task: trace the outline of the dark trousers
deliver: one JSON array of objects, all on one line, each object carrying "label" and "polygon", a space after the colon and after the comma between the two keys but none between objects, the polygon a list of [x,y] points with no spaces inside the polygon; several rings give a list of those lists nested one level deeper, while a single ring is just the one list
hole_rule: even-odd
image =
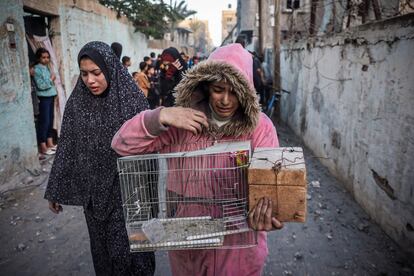
[{"label": "dark trousers", "polygon": [[123,207],[119,206],[114,208],[110,215],[104,220],[100,220],[94,217],[88,208],[85,209],[85,215],[89,233],[91,249],[94,267],[96,275],[101,276],[119,275],[120,276],[138,275],[140,276],[153,275],[155,271],[155,256],[153,252],[131,253],[128,240],[122,208]]},{"label": "dark trousers", "polygon": [[52,97],[38,97],[39,99],[39,106],[38,127],[37,134],[39,143],[44,143],[48,140],[46,139],[53,137],[53,132],[54,110],[54,96],[50,96]]}]

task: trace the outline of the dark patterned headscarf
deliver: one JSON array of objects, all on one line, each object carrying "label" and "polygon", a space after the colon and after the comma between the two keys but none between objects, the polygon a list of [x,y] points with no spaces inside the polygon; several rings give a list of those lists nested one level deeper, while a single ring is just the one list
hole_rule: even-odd
[{"label": "dark patterned headscarf", "polygon": [[131,76],[108,45],[102,42],[95,41],[86,44],[79,53],[78,61],[85,57],[89,58],[98,65],[106,77],[108,84],[107,90],[100,96],[93,95],[85,85],[80,77],[66,105],[58,148],[45,194],[45,198],[51,201],[66,205],[79,205],[86,206],[91,204],[94,217],[101,219],[105,219],[115,204],[120,204],[120,189],[117,176],[117,155],[111,148],[111,139],[124,122],[140,112],[148,108],[148,104],[142,92],[138,88]]}]

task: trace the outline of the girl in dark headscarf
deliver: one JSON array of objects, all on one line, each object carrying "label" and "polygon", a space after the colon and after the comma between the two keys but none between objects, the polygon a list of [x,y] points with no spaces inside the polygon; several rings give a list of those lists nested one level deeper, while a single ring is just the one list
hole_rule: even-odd
[{"label": "girl in dark headscarf", "polygon": [[187,71],[187,65],[176,48],[170,47],[163,51],[161,55],[162,65],[160,77],[161,103],[164,106],[168,107],[174,105],[173,91],[176,85],[181,81],[183,72]]},{"label": "girl in dark headscarf", "polygon": [[78,61],[80,69],[80,77],[67,103],[63,119],[62,130],[58,148],[45,194],[45,198],[49,201],[49,208],[56,214],[63,210],[61,205],[79,205],[84,207],[86,220],[90,237],[92,254],[95,271],[97,275],[153,275],[155,268],[155,259],[153,253],[130,253],[124,219],[116,165],[117,155],[111,148],[111,139],[124,122],[138,113],[148,108],[148,104],[142,92],[138,89],[127,70],[123,67],[114,53],[106,43],[94,41],[87,44],[82,48],[78,56]]}]

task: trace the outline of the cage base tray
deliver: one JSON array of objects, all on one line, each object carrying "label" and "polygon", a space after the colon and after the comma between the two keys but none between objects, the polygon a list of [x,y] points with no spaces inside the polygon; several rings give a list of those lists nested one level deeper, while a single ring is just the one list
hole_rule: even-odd
[{"label": "cage base tray", "polygon": [[130,231],[132,232],[129,236],[131,250],[168,249],[168,250],[186,248],[202,248],[219,247],[223,245],[225,226],[223,219],[212,219],[209,217],[199,217],[195,218],[184,218],[162,219],[158,219],[162,224],[164,232],[162,238],[157,242],[151,242],[140,228]]}]

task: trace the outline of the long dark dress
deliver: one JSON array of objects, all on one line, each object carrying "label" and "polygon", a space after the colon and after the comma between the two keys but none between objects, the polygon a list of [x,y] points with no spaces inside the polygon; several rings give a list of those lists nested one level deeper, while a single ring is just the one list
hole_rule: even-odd
[{"label": "long dark dress", "polygon": [[91,243],[91,248],[96,275],[153,275],[155,268],[155,258],[153,253],[130,253],[123,214],[116,162],[118,156],[111,148],[111,139],[124,122],[143,110],[148,109],[148,103],[133,81],[130,75],[107,44],[97,41],[86,44],[81,50],[78,57],[78,62],[85,56],[94,61],[102,71],[108,83],[108,87],[102,95],[94,96],[88,89],[80,77],[69,99],[64,113],[59,144],[45,194],[45,198],[50,201],[65,205],[79,205],[84,207]]}]

